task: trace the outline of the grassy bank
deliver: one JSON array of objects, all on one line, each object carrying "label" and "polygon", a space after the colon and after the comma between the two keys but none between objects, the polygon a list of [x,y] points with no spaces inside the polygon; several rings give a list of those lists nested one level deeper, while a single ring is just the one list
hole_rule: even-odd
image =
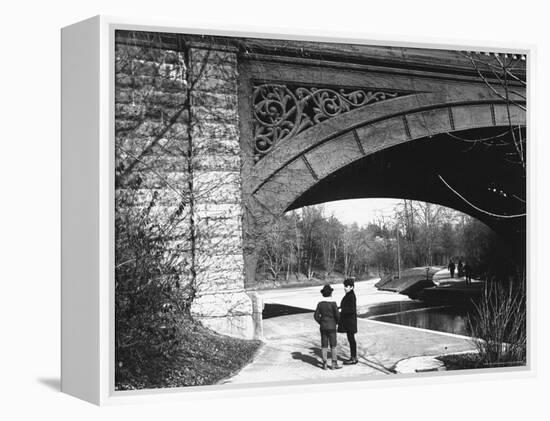
[{"label": "grassy bank", "polygon": [[116,373],[115,390],[125,390],[210,385],[214,384],[234,374],[250,362],[262,342],[255,340],[244,340],[218,334],[204,327],[200,323],[188,318],[183,325],[179,334],[180,338],[177,348],[169,354],[151,351],[145,360],[125,359],[126,363],[119,361]]}]

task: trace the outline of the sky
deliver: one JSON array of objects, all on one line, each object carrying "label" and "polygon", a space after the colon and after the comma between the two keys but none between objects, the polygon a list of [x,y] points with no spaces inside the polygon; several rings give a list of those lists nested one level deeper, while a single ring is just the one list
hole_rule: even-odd
[{"label": "sky", "polygon": [[332,214],[343,223],[348,224],[355,222],[360,226],[366,225],[381,215],[385,215],[389,216],[393,214],[393,208],[401,201],[398,199],[350,199],[338,201],[328,202],[323,204],[327,216]]}]

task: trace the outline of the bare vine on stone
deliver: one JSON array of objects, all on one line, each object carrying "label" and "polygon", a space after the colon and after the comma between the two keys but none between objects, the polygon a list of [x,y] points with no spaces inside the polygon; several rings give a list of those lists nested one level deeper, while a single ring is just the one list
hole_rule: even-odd
[{"label": "bare vine on stone", "polygon": [[[221,83],[234,75],[224,74],[234,68],[231,60],[203,45],[202,49],[193,53],[183,37],[178,49],[164,47],[159,33],[117,32],[115,48],[115,157],[116,161],[115,232],[115,326],[116,382],[119,389],[168,384],[176,369],[174,365],[181,355],[183,345],[196,325],[191,321],[190,308],[198,292],[206,286],[214,273],[218,282],[231,282],[231,273],[226,271],[217,252],[240,253],[232,248],[232,238],[240,229],[239,223],[233,223],[232,206],[224,204],[240,193],[236,189],[240,166],[238,150],[224,143],[235,124],[235,118],[224,110],[224,103],[232,110],[235,94]],[[220,85],[213,96],[209,90],[210,72],[215,72]]]}]

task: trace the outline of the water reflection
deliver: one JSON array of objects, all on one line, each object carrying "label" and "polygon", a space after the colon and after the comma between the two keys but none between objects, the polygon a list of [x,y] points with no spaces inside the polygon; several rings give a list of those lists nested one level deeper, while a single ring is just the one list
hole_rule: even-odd
[{"label": "water reflection", "polygon": [[368,306],[365,308],[358,308],[358,317],[365,318],[374,319],[374,316],[386,315],[418,309],[425,309],[433,306],[423,302],[408,300],[410,301],[390,301]]},{"label": "water reflection", "polygon": [[463,309],[451,307],[437,307],[417,310],[413,310],[390,314],[381,315],[370,317],[367,316],[369,319],[408,326],[468,336],[468,333],[466,329],[467,311]]}]

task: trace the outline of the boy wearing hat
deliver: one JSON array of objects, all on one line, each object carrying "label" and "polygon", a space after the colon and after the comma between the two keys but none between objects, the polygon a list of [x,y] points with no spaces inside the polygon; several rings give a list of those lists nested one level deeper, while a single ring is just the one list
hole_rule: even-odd
[{"label": "boy wearing hat", "polygon": [[327,368],[328,344],[331,348],[332,369],[338,369],[342,367],[337,364],[337,343],[336,330],[339,319],[339,312],[336,303],[330,298],[334,289],[328,284],[321,289],[321,294],[327,299],[319,302],[314,314],[314,318],[320,326],[321,340],[321,346],[323,365],[323,369],[326,370]]},{"label": "boy wearing hat", "polygon": [[345,295],[342,300],[340,307],[340,319],[338,327],[338,332],[342,333],[346,333],[350,348],[350,359],[345,361],[344,360],[344,365],[353,365],[358,363],[357,354],[357,346],[355,338],[355,334],[357,333],[357,316],[356,297],[354,291],[354,278],[346,278],[343,283],[345,292]]}]

